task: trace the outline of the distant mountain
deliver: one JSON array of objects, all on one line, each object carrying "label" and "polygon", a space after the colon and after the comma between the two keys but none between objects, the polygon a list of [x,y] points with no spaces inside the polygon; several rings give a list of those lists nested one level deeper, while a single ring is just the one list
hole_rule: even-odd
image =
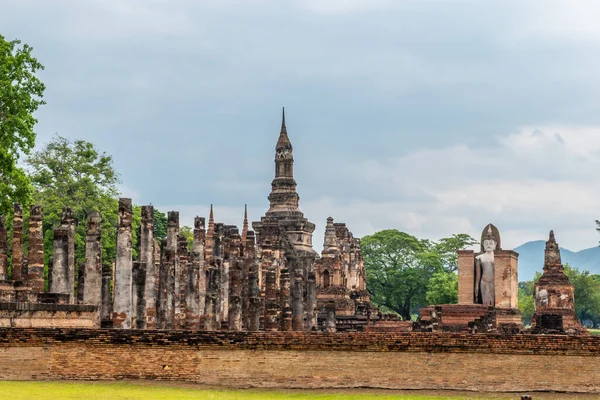
[{"label": "distant mountain", "polygon": [[[518,275],[519,281],[525,281],[533,279],[535,271],[543,272],[545,241],[543,240],[528,242],[514,249],[519,255],[519,266]],[[593,274],[600,274],[600,247],[595,247],[575,252],[560,247],[562,263],[568,263],[572,266],[577,268],[582,271],[587,270]]]}]

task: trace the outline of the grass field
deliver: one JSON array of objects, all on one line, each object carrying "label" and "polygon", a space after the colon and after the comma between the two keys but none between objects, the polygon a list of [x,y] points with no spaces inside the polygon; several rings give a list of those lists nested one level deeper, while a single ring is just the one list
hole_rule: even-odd
[{"label": "grass field", "polygon": [[[475,394],[467,396],[445,396],[427,395],[370,393],[359,390],[354,394],[340,392],[310,391],[282,391],[236,390],[209,390],[196,388],[186,385],[182,387],[132,382],[103,383],[87,382],[83,383],[75,382],[26,382],[0,381],[0,398],[15,400],[33,399],[40,400],[134,400],[140,399],[165,400],[207,399],[212,400],[257,400],[261,399],[270,400],[290,399],[341,400],[388,400],[395,399],[418,400],[446,399],[450,400],[467,399],[482,399]],[[508,397],[501,396],[494,399],[515,399],[515,395]]]},{"label": "grass field", "polygon": [[[306,390],[269,390],[251,389],[245,390],[209,389],[202,386],[186,383],[141,381],[99,382],[75,382],[57,381],[53,382],[19,381],[0,381],[0,399],[21,400],[143,400],[186,400],[190,399],[201,400],[280,400],[284,399],[301,400],[305,399],[326,400],[389,400],[394,399],[417,400],[471,400],[480,399],[509,400],[520,399],[522,393],[487,393],[444,391],[403,391],[356,389]],[[534,400],[585,400],[598,399],[599,395],[587,394],[545,393],[532,393]]]},{"label": "grass field", "polygon": [[600,336],[600,329],[588,329],[591,334],[592,335],[596,336]]}]

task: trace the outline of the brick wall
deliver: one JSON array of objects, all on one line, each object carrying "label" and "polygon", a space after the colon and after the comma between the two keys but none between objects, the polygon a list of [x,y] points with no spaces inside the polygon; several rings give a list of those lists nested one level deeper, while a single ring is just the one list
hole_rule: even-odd
[{"label": "brick wall", "polygon": [[255,333],[233,332],[133,331],[69,329],[7,329],[0,329],[0,379],[144,379],[177,380],[235,387],[321,388],[360,387],[411,389],[458,389],[490,391],[519,391],[546,390],[580,392],[600,392],[600,376],[598,369],[600,358],[600,337],[583,337],[518,335],[506,336],[435,333],[356,333],[334,334],[289,332]]}]

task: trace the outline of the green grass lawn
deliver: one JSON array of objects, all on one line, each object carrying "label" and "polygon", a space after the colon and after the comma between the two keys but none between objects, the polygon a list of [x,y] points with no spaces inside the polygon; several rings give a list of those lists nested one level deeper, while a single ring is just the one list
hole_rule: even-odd
[{"label": "green grass lawn", "polygon": [[596,336],[600,336],[600,329],[588,329],[591,334],[592,335]]},{"label": "green grass lawn", "polygon": [[[400,399],[415,400],[442,399],[455,400],[468,398],[473,399],[478,397],[452,396],[440,396],[376,394],[361,391],[355,394],[335,392],[328,393],[324,391],[309,391],[305,392],[293,391],[227,390],[207,390],[186,385],[182,387],[170,386],[161,386],[157,383],[127,382],[106,383],[100,382],[30,382],[0,381],[0,398],[15,400],[27,399],[42,400],[136,400],[140,399],[165,400],[209,399],[214,400],[253,400],[264,399],[269,400],[292,399],[339,400],[377,400]],[[504,398],[514,399],[514,396]]]}]

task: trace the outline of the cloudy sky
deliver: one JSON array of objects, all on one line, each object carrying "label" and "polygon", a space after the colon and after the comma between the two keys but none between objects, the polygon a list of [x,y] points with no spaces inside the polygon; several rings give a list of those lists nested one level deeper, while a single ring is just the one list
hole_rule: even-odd
[{"label": "cloudy sky", "polygon": [[320,249],[326,216],[346,222],[357,237],[393,227],[432,240],[463,232],[477,236],[489,221],[499,226],[505,249],[533,240],[544,239],[553,228],[562,247],[578,250],[599,244],[593,220],[600,218],[600,9],[598,1],[532,1],[271,0],[85,0],[0,0],[0,33],[8,39],[18,38],[34,47],[34,54],[47,67],[40,76],[47,86],[45,107],[38,112],[38,142],[41,146],[56,133],[73,139],[82,137],[113,156],[116,168],[121,174],[122,192],[139,204],[153,204],[163,211],[180,210],[182,222],[190,225],[194,215],[207,215],[208,205],[214,202],[216,220],[240,225],[245,202],[254,221],[266,212],[282,106],[286,106],[286,120],[295,155],[295,169],[302,211],[316,224],[315,241]]}]

